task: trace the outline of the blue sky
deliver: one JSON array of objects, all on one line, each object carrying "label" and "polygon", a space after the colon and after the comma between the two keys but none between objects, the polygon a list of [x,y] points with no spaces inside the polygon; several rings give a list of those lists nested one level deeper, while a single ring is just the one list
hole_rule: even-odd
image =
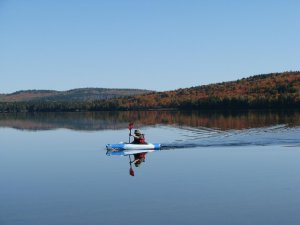
[{"label": "blue sky", "polygon": [[150,1],[130,0],[84,0],[25,0],[0,0],[0,93],[7,93],[19,90],[34,89],[48,89],[65,90],[82,87],[133,88],[141,88],[155,90],[168,90],[237,79],[257,74],[295,70],[300,70],[300,1],[229,1],[155,0]]}]

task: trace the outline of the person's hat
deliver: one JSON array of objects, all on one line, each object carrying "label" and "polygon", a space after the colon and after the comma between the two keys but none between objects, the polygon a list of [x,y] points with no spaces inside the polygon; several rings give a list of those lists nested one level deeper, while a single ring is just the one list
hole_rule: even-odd
[{"label": "person's hat", "polygon": [[137,135],[141,135],[141,131],[140,130],[136,130],[133,132]]}]

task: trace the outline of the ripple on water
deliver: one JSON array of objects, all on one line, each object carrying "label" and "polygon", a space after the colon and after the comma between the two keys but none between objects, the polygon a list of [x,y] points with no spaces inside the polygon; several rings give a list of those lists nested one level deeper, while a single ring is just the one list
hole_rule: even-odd
[{"label": "ripple on water", "polygon": [[178,131],[182,138],[181,139],[177,139],[170,143],[162,143],[162,150],[176,149],[181,148],[206,147],[217,147],[240,146],[262,146],[277,145],[293,147],[300,147],[300,127],[290,127],[284,124],[279,124],[279,125],[267,127],[259,128],[254,128],[238,130],[228,130],[224,131],[222,130],[203,127],[194,128],[188,127],[179,127],[180,131]]}]

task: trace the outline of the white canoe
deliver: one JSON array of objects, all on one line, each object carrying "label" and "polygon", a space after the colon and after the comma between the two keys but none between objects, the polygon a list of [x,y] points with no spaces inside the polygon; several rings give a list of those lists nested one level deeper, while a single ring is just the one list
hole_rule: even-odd
[{"label": "white canoe", "polygon": [[158,143],[152,144],[153,143],[142,144],[138,144],[124,143],[121,143],[117,144],[107,144],[106,147],[107,150],[159,150],[161,148],[161,144],[156,144]]}]

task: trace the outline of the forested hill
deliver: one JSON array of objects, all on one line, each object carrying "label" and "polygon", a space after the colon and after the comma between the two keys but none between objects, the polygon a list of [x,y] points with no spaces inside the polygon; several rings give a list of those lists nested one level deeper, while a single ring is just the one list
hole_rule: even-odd
[{"label": "forested hill", "polygon": [[32,90],[20,91],[9,94],[4,94],[0,95],[0,102],[20,102],[37,101],[41,102],[48,101],[60,102],[85,101],[89,101],[107,99],[122,97],[127,96],[138,95],[151,92],[147,90],[133,89],[118,89],[96,88],[77,88],[79,89],[74,89],[66,91],[41,90]]},{"label": "forested hill", "polygon": [[108,98],[100,100],[90,101],[62,101],[58,102],[50,101],[22,102],[0,102],[0,112],[16,112],[55,111],[90,111],[113,110],[138,110],[161,109],[245,109],[294,108],[300,108],[300,71],[295,72],[290,72],[266,74],[253,76],[234,81],[199,86],[171,91],[161,92],[150,92],[139,95],[130,96],[115,98]]},{"label": "forested hill", "polygon": [[229,108],[248,108],[293,107],[300,107],[300,71],[295,72],[273,73],[253,76],[235,81],[225,82],[215,84],[196,86],[195,87],[164,92],[151,93],[139,96],[130,97],[126,99],[118,99],[114,101],[117,106],[122,109],[130,108],[128,109],[136,108],[141,109],[146,108],[170,108],[193,109],[208,109],[214,108],[218,109]]}]

